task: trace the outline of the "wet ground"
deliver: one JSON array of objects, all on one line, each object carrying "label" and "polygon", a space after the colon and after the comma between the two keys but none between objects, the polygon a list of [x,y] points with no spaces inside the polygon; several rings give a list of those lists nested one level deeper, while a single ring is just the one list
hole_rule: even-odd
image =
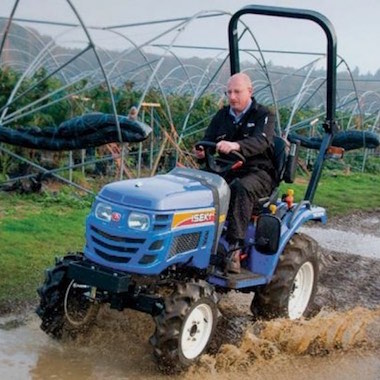
[{"label": "wet ground", "polygon": [[[221,301],[222,316],[219,321],[218,330],[210,348],[210,354],[204,355],[199,363],[180,376],[170,376],[170,378],[201,379],[235,379],[248,378],[272,380],[276,379],[347,379],[380,380],[380,257],[378,239],[380,235],[380,211],[329,221],[324,229],[307,226],[304,232],[316,237],[322,248],[321,272],[319,288],[315,304],[315,317],[309,320],[291,321],[277,319],[269,322],[255,322],[248,311],[252,296],[232,292]],[[148,339],[155,329],[150,317],[133,311],[116,312],[103,308],[92,331],[73,342],[57,342],[49,338],[38,329],[39,321],[32,311],[16,315],[0,317],[0,379],[63,379],[169,379],[155,368]]]}]

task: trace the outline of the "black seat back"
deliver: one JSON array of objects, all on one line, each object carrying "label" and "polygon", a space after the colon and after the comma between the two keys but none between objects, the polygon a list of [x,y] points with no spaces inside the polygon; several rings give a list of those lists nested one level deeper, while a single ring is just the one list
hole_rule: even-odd
[{"label": "black seat back", "polygon": [[300,142],[299,140],[296,140],[289,145],[286,140],[278,136],[274,136],[274,163],[276,171],[277,178],[276,179],[278,185],[281,181],[285,181],[287,183],[293,183],[294,181],[297,167]]},{"label": "black seat back", "polygon": [[276,185],[269,196],[259,199],[258,201],[260,208],[267,207],[271,204],[275,204],[279,194],[279,186],[282,180],[288,183],[293,183],[295,178],[300,142],[296,141],[289,146],[286,140],[278,136],[275,136],[274,139],[273,161],[276,173]]},{"label": "black seat back", "polygon": [[282,138],[278,136],[275,136],[274,139],[274,160],[273,160],[276,172],[276,181],[278,185],[281,181],[282,181],[286,167],[287,157],[287,145],[286,141]]}]

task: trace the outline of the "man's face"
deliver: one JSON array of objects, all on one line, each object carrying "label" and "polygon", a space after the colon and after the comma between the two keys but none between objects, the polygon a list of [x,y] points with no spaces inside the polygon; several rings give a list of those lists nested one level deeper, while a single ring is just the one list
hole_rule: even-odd
[{"label": "man's face", "polygon": [[237,78],[232,78],[228,83],[226,92],[228,99],[229,104],[234,111],[238,114],[242,112],[248,105],[252,95],[252,88],[244,81]]}]

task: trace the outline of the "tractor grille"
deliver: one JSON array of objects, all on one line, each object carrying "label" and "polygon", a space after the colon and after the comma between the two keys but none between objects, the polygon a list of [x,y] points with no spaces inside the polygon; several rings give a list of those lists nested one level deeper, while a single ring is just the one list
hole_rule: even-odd
[{"label": "tractor grille", "polygon": [[116,263],[122,263],[124,264],[129,262],[130,261],[130,257],[121,257],[110,255],[100,250],[95,248],[95,253],[99,256],[103,258],[105,260]]},{"label": "tractor grille", "polygon": [[122,236],[118,236],[107,233],[92,225],[90,227],[90,238],[94,246],[94,250],[97,255],[105,260],[115,263],[121,263],[125,264],[129,262],[133,256],[137,254],[141,246],[145,243],[145,239]]},{"label": "tractor grille", "polygon": [[[166,232],[170,229],[172,221],[172,214],[156,214],[151,216],[152,229],[158,236],[146,247],[147,240],[138,235],[126,228],[125,231],[118,229],[114,231],[110,229],[103,230],[102,227],[90,223],[87,230],[88,234],[87,238],[95,255],[110,263],[121,264],[129,264],[145,266],[154,264],[159,255],[159,251],[163,249],[165,241],[161,234]],[[180,242],[179,249],[183,252],[192,249],[192,242],[189,247]]]},{"label": "tractor grille", "polygon": [[105,239],[111,240],[115,242],[130,243],[137,244],[141,244],[145,242],[145,239],[132,238],[124,237],[117,236],[111,235],[93,226],[91,226],[91,230],[102,237],[107,238]]},{"label": "tractor grille", "polygon": [[108,244],[94,237],[92,237],[92,241],[97,244],[103,247],[113,251],[128,253],[136,253],[138,250],[138,248],[133,248],[125,246],[117,246]]},{"label": "tractor grille", "polygon": [[183,234],[179,236],[176,236],[173,240],[170,251],[170,257],[182,253],[192,250],[196,249],[198,246],[200,238],[200,234],[198,231],[197,233],[193,233]]},{"label": "tractor grille", "polygon": [[170,225],[171,221],[171,215],[167,214],[156,214],[154,220],[153,227],[153,231],[162,231],[168,229]]}]

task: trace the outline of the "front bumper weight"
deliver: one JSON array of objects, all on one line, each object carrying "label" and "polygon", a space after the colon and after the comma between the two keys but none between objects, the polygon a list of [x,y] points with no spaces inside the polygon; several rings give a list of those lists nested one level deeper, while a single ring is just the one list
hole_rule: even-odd
[{"label": "front bumper weight", "polygon": [[128,292],[131,281],[131,276],[127,274],[84,261],[74,261],[69,264],[68,272],[67,276],[71,279],[73,279],[79,283],[85,284],[91,286],[96,287],[102,290],[114,293],[121,293]]}]

